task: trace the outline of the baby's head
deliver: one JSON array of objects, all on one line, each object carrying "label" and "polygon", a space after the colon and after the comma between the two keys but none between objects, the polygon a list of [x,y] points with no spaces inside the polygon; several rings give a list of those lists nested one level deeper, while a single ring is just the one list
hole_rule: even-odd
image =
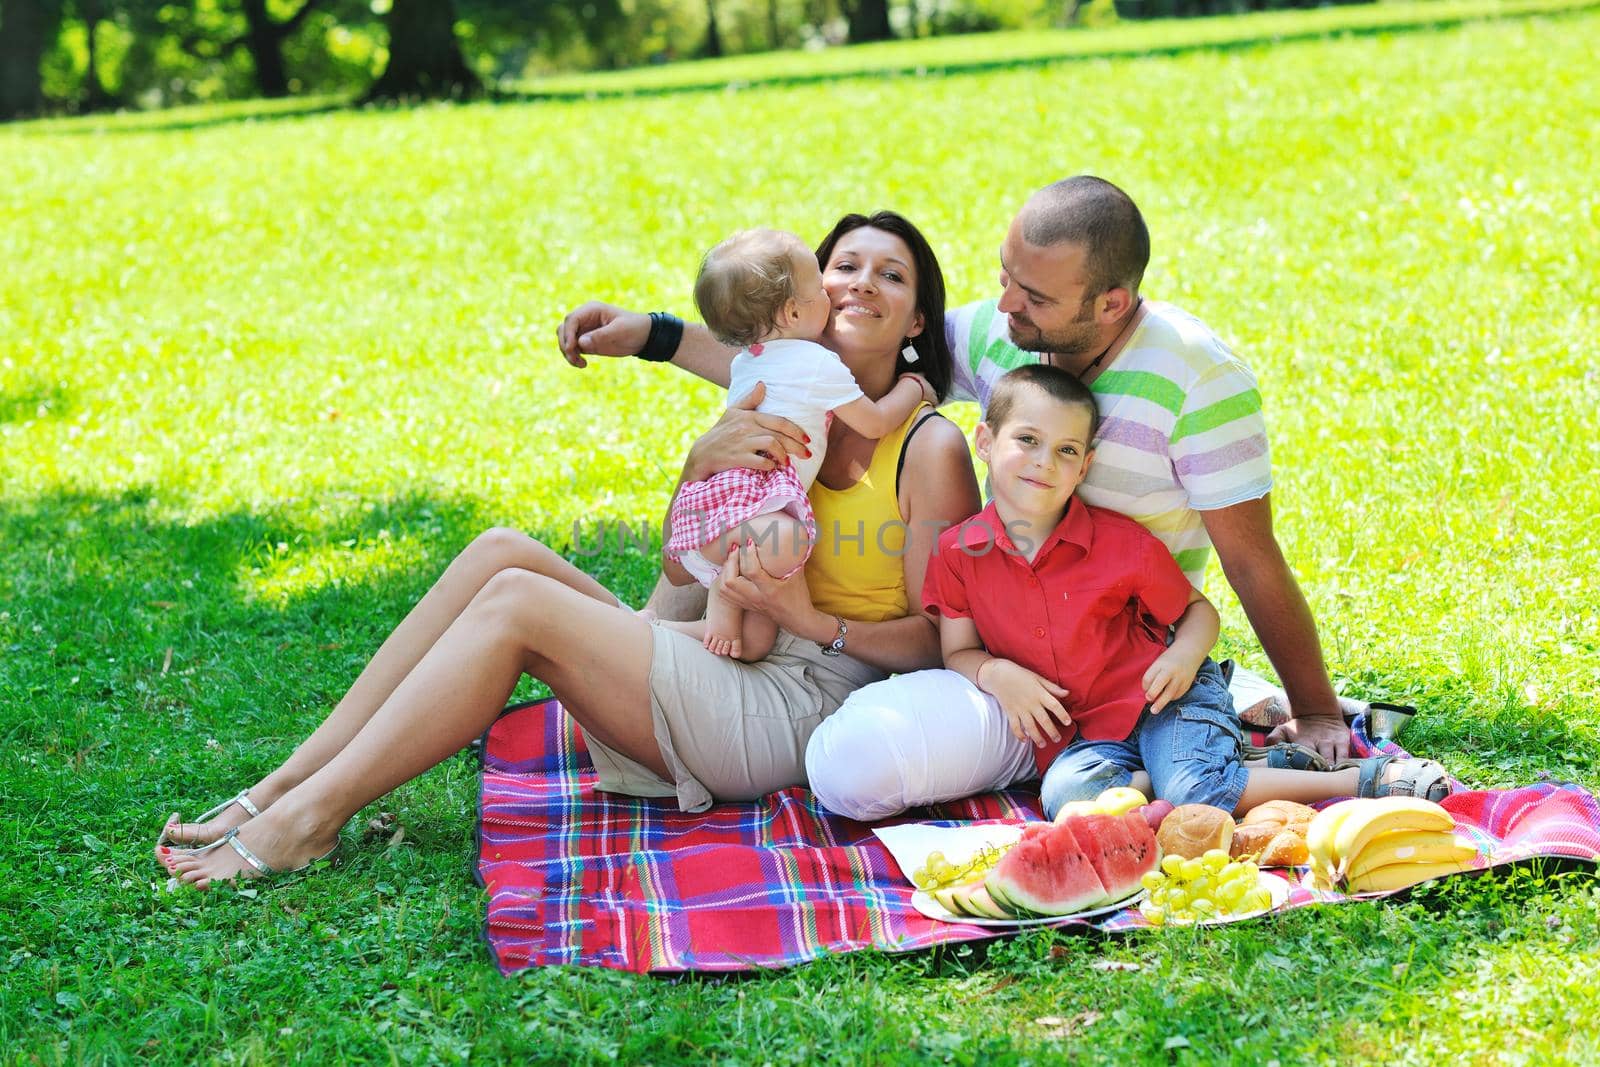
[{"label": "baby's head", "polygon": [[989,465],[991,488],[996,498],[1019,510],[1036,513],[1064,507],[1087,473],[1100,420],[1093,393],[1074,374],[1042,363],[1021,366],[1003,375],[994,386],[975,439],[980,457]]},{"label": "baby's head", "polygon": [[742,346],[779,338],[817,340],[827,327],[831,306],[814,253],[794,234],[770,229],[753,229],[738,232],[712,248],[705,256],[695,286],[695,300],[705,325],[724,343]]}]

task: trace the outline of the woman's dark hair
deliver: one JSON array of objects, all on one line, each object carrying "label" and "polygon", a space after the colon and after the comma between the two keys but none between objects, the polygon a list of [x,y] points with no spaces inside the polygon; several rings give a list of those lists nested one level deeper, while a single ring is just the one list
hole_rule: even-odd
[{"label": "woman's dark hair", "polygon": [[879,211],[869,216],[856,213],[844,215],[817,248],[818,267],[825,272],[833,250],[842,237],[859,228],[867,227],[887,232],[901,239],[910,250],[916,275],[916,305],[924,320],[924,329],[910,342],[920,358],[915,364],[909,363],[902,355],[897,357],[896,374],[915,372],[924,376],[934,388],[941,402],[948,394],[953,379],[953,361],[945,333],[945,288],[942,273],[933,250],[919,230],[903,216],[891,211]]}]

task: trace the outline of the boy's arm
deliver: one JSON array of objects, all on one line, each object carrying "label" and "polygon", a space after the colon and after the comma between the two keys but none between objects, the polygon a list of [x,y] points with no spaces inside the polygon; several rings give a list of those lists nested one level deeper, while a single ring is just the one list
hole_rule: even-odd
[{"label": "boy's arm", "polygon": [[932,390],[919,376],[905,374],[882,400],[874,401],[864,396],[833,409],[835,415],[857,432],[870,439],[880,439],[900,426]]},{"label": "boy's arm", "polygon": [[1191,587],[1189,603],[1177,621],[1173,641],[1148,669],[1143,679],[1147,699],[1151,702],[1151,713],[1158,713],[1171,701],[1187,692],[1200,668],[1216,643],[1220,630],[1220,618],[1215,608],[1200,591]]},{"label": "boy's arm", "polygon": [[1060,727],[1071,727],[1072,721],[1061,702],[1068,696],[1068,691],[1015,662],[989,653],[983,646],[973,619],[941,614],[939,618],[941,648],[946,667],[960,674],[980,690],[995,697],[1007,719],[1013,734],[1017,739],[1041,746],[1061,739]]}]

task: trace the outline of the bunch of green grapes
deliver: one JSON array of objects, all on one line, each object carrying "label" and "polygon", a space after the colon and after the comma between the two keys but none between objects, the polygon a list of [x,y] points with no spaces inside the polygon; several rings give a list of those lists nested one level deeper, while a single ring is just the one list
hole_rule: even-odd
[{"label": "bunch of green grapes", "polygon": [[1170,922],[1191,922],[1219,916],[1236,915],[1270,908],[1272,901],[1270,892],[1259,884],[1258,866],[1255,862],[1231,860],[1227,852],[1213,848],[1197,859],[1188,859],[1174,855],[1163,857],[1160,869],[1147,872],[1141,880],[1149,895],[1140,904],[1140,912],[1155,926]]},{"label": "bunch of green grapes", "polygon": [[987,845],[971,857],[959,864],[952,864],[941,851],[933,851],[927,857],[924,865],[912,874],[912,881],[918,888],[926,891],[978,880],[996,865],[1007,850],[1005,846]]}]

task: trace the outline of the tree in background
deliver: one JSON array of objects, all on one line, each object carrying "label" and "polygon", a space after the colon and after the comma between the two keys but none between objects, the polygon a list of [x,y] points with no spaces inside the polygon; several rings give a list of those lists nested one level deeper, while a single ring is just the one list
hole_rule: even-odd
[{"label": "tree in background", "polygon": [[58,0],[0,0],[0,120],[37,114],[44,109],[45,101],[40,74],[42,60],[57,36],[62,14]]},{"label": "tree in background", "polygon": [[844,5],[849,27],[849,42],[854,43],[889,40],[894,37],[889,15],[889,0],[850,0]]},{"label": "tree in background", "polygon": [[388,60],[382,73],[364,97],[365,101],[412,98],[458,97],[480,92],[483,86],[477,75],[467,64],[456,36],[456,15],[453,0],[393,0],[384,21],[389,35]]}]

